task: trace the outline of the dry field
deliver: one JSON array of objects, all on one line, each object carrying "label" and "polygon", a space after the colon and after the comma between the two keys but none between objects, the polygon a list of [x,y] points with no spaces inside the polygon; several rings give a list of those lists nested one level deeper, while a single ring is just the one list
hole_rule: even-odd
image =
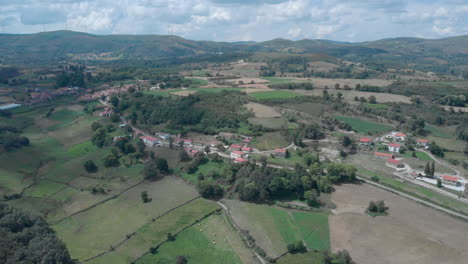
[{"label": "dry field", "polygon": [[256,117],[263,118],[268,118],[281,117],[281,114],[273,108],[262,104],[251,102],[249,102],[249,103],[245,105],[248,110],[253,112],[254,113]]},{"label": "dry field", "polygon": [[313,62],[309,63],[309,68],[313,69],[316,72],[328,72],[337,68],[339,68],[339,66],[335,64],[321,61],[315,61],[317,62]]},{"label": "dry field", "polygon": [[236,84],[245,84],[243,85],[252,84],[268,84],[269,82],[270,81],[259,78],[237,78],[239,79],[226,80],[226,82]]},{"label": "dry field", "polygon": [[181,96],[187,96],[195,93],[198,91],[194,91],[193,90],[189,91],[180,91],[172,93],[170,94],[174,95]]},{"label": "dry field", "polygon": [[[348,185],[336,186],[336,191],[332,195],[332,200],[337,206],[329,220],[331,233],[331,245],[333,251],[347,249],[355,262],[363,264],[390,264],[411,263],[415,264],[466,263],[468,256],[468,232],[467,234],[468,223],[456,219],[437,211],[391,193],[366,184],[360,185]],[[371,217],[364,213],[365,209],[371,200],[384,200],[389,209],[389,216]]]},{"label": "dry field", "polygon": [[248,88],[244,90],[242,90],[242,91],[248,94],[258,92],[264,92],[271,91],[275,91],[274,89],[266,88]]},{"label": "dry field", "polygon": [[247,84],[239,85],[239,87],[247,88],[262,89],[271,89],[266,85],[268,84],[264,84],[257,83],[253,84]]}]

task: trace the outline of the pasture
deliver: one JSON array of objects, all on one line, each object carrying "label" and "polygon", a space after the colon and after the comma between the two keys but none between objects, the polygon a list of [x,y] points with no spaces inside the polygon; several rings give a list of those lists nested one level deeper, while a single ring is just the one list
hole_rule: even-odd
[{"label": "pasture", "polygon": [[266,128],[268,128],[278,130],[282,128],[283,127],[288,127],[289,123],[286,118],[263,118],[253,117],[255,118],[250,118],[249,117],[248,122],[254,125],[260,125]]},{"label": "pasture", "polygon": [[278,148],[282,148],[286,147],[290,144],[280,133],[276,132],[268,132],[270,133],[265,133],[261,136],[254,138],[253,143],[254,147],[260,150],[270,150]]},{"label": "pasture", "polygon": [[[145,182],[137,186],[115,198],[89,210],[66,219],[59,223],[52,226],[59,236],[66,244],[73,258],[81,260],[91,257],[109,249],[113,245],[117,242],[125,238],[127,234],[134,232],[154,218],[173,208],[190,200],[197,196],[196,191],[179,181],[173,177],[167,177],[155,182]],[[142,191],[147,191],[153,201],[148,203],[142,203],[140,195]]]},{"label": "pasture", "polygon": [[189,263],[225,263],[229,264],[252,263],[252,253],[243,245],[239,235],[231,227],[223,215],[212,215],[206,219],[179,233],[174,240],[166,243],[159,247],[156,254],[147,254],[136,262],[137,264],[156,263],[167,261],[170,263],[175,263],[176,257],[182,255],[186,257]]},{"label": "pasture", "polygon": [[350,117],[340,116],[334,116],[336,119],[349,124],[352,126],[352,129],[359,133],[366,134],[375,134],[385,132],[390,130],[393,128],[390,126],[385,124],[367,121],[360,119]]},{"label": "pasture", "polygon": [[244,106],[246,107],[246,108],[253,113],[254,113],[255,117],[262,118],[270,118],[281,117],[281,114],[272,107],[262,104],[251,102],[250,102]]},{"label": "pasture", "polygon": [[269,257],[276,257],[285,252],[287,244],[296,241],[301,240],[305,241],[308,248],[316,250],[325,250],[329,249],[328,215],[323,213],[307,212],[292,212],[281,208],[264,205],[254,204],[232,200],[225,200],[224,202],[228,207],[236,223],[243,229],[248,230],[250,234],[256,241],[257,245],[264,249]]},{"label": "pasture", "polygon": [[[188,227],[206,215],[211,213],[219,207],[213,202],[200,198],[198,198],[170,212],[154,221],[150,221],[138,229],[134,235],[133,235],[121,245],[108,253],[93,260],[90,263],[98,264],[103,263],[126,264],[134,261],[148,252],[150,248],[164,242],[167,238],[167,233],[175,234]],[[152,254],[148,254],[141,259],[151,258]],[[180,234],[176,237],[179,242]],[[163,200],[152,202],[165,202]],[[116,240],[114,243],[120,242]],[[182,242],[187,243],[188,241]]]},{"label": "pasture", "polygon": [[284,99],[297,97],[302,96],[299,94],[294,92],[278,90],[279,91],[276,90],[274,91],[254,92],[249,94],[249,95],[258,100],[277,99]]},{"label": "pasture", "polygon": [[318,252],[311,251],[306,253],[300,254],[287,254],[280,258],[276,263],[281,264],[306,264],[304,263],[311,264],[322,264],[324,260],[323,261],[323,257],[322,253]]}]

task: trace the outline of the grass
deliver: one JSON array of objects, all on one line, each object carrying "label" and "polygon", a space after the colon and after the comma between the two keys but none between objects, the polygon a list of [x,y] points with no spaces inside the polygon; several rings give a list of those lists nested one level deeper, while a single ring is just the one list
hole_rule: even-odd
[{"label": "grass", "polygon": [[270,82],[270,84],[279,84],[292,82],[295,80],[293,79],[288,78],[272,77],[263,77],[260,79],[262,79],[266,80]]},{"label": "grass", "polygon": [[240,91],[245,89],[246,88],[230,87],[222,87],[218,88],[196,88],[180,89],[160,90],[143,91],[144,94],[151,95],[162,96],[166,96],[166,97],[174,94],[175,93],[185,91],[194,91],[197,93],[204,93],[202,92],[211,93],[218,93],[224,91]]},{"label": "grass", "polygon": [[53,120],[60,122],[47,128],[50,131],[65,127],[69,125],[77,118],[85,114],[82,112],[74,111],[67,109],[62,109],[64,110],[55,111],[55,112],[51,114],[49,118]]},{"label": "grass", "polygon": [[388,105],[376,103],[377,104],[367,103],[361,103],[362,106],[368,108],[376,110],[383,110],[388,108],[389,107]]},{"label": "grass", "polygon": [[[304,165],[303,157],[298,155],[296,151],[290,151],[289,153],[289,157],[285,158],[276,158],[269,156],[271,155],[266,156],[267,158],[268,163],[271,163],[286,166],[294,167],[296,163],[298,163]],[[263,155],[255,154],[250,155],[255,159],[260,160]]]},{"label": "grass", "polygon": [[[166,178],[157,182],[153,182],[142,184],[124,193],[116,198],[104,203],[85,212],[74,216],[52,226],[59,236],[66,244],[73,258],[82,260],[100,253],[107,250],[125,237],[151,221],[151,219],[156,217],[173,208],[193,198],[198,194],[191,188],[173,178]],[[142,203],[140,193],[146,190],[153,201],[149,203]]]},{"label": "grass", "polygon": [[296,223],[298,225],[303,238],[309,250],[330,250],[330,234],[328,222],[328,215],[324,213],[292,212],[293,216]]},{"label": "grass", "polygon": [[[152,247],[166,240],[168,232],[174,234],[198,220],[218,208],[216,204],[208,200],[202,199],[197,199],[177,209],[158,219],[154,222],[150,222],[138,230],[135,235],[121,246],[109,253],[92,261],[91,263],[98,264],[103,263],[126,264],[131,262],[141,256]],[[155,255],[148,254],[140,260],[145,263],[146,259],[152,259]],[[185,243],[190,243],[190,241],[182,241],[181,234],[179,234],[176,241],[170,243],[180,242]]]},{"label": "grass", "polygon": [[305,264],[303,263],[312,264],[324,264],[323,253],[311,251],[306,253],[300,254],[287,254],[280,258],[276,263],[281,264]]},{"label": "grass", "polygon": [[185,172],[181,173],[181,176],[185,179],[189,181],[193,184],[197,184],[198,182],[198,174],[202,174],[206,178],[208,174],[215,173],[213,174],[221,175],[223,172],[224,167],[227,165],[223,162],[214,162],[210,161],[206,163],[198,166],[197,171],[191,174]]},{"label": "grass", "polygon": [[193,84],[189,87],[192,88],[196,88],[202,86],[207,85],[210,83],[207,80],[195,78],[185,78],[191,81],[192,83]]},{"label": "grass", "polygon": [[334,116],[336,119],[349,124],[352,126],[353,130],[357,131],[359,133],[365,134],[369,133],[373,134],[377,133],[381,133],[392,129],[392,127],[384,124],[366,121],[365,120],[348,117],[340,116]]},{"label": "grass", "polygon": [[302,96],[302,95],[293,92],[287,91],[266,91],[264,92],[258,92],[250,93],[249,95],[256,99],[260,100],[273,99],[281,99],[292,98]]},{"label": "grass", "polygon": [[287,119],[283,117],[273,118],[265,118],[253,117],[255,118],[251,118],[248,120],[251,124],[256,125],[260,125],[267,128],[274,129],[280,129],[284,126],[285,126],[289,125]]},{"label": "grass", "polygon": [[[420,151],[415,151],[416,157],[417,158],[424,161],[432,161],[432,159],[429,155],[424,152]],[[404,157],[413,157],[413,151],[406,151],[405,153],[401,154],[400,155]]]},{"label": "grass", "polygon": [[[223,216],[219,215],[213,215],[203,221],[198,225],[193,226],[183,231],[177,235],[175,241],[165,243],[159,248],[157,253],[145,255],[143,258],[136,262],[137,264],[162,263],[176,263],[177,256],[185,256],[189,263],[220,263],[233,264],[242,263],[239,257],[231,246],[231,241],[227,240],[224,232],[219,232],[224,228],[218,226],[218,222],[226,225],[228,224],[222,221]],[[202,227],[208,227],[205,229],[199,229]]]},{"label": "grass", "polygon": [[264,133],[262,136],[256,137],[252,143],[254,144],[254,147],[260,150],[270,150],[278,148],[282,148],[286,147],[290,144],[289,143],[281,134],[277,132],[272,132],[274,133]]},{"label": "grass", "polygon": [[447,138],[453,138],[453,136],[444,131],[437,127],[429,124],[426,124],[424,129],[429,131],[434,137]]}]

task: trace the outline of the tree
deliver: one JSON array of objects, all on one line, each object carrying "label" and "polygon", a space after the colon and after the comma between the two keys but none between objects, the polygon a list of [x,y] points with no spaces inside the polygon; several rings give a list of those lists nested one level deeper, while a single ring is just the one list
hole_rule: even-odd
[{"label": "tree", "polygon": [[378,103],[377,102],[376,97],[372,95],[368,98],[369,103],[374,104]]},{"label": "tree", "polygon": [[440,178],[438,178],[437,181],[437,187],[442,188],[443,187],[442,182]]},{"label": "tree", "polygon": [[119,103],[119,98],[116,96],[112,96],[110,99],[110,103],[115,107],[117,107]]},{"label": "tree", "polygon": [[146,147],[146,144],[141,140],[140,139],[137,143],[137,147],[139,152],[142,153],[143,153]]},{"label": "tree", "polygon": [[431,167],[429,163],[430,162],[427,162],[424,170],[424,173],[426,177],[431,177],[432,172]]},{"label": "tree", "polygon": [[159,171],[165,173],[169,172],[169,169],[167,160],[163,158],[156,158],[156,166]]},{"label": "tree", "polygon": [[147,192],[148,191],[143,191],[141,194],[141,198],[143,202],[143,203],[147,203],[152,201],[152,200],[149,196]]},{"label": "tree", "polygon": [[168,235],[166,236],[168,241],[174,241],[175,240],[175,236],[171,233],[170,232],[166,234]]},{"label": "tree", "polygon": [[120,164],[117,156],[112,154],[108,154],[104,159],[104,163],[103,161],[105,167],[114,167],[119,165]]},{"label": "tree", "polygon": [[181,256],[177,256],[176,260],[176,264],[187,264],[188,262],[186,258],[187,257]]},{"label": "tree", "polygon": [[352,142],[351,138],[347,135],[344,135],[342,138],[341,142],[344,147],[345,147],[349,146]]},{"label": "tree", "polygon": [[435,163],[433,160],[431,168],[431,177],[434,177],[435,173]]},{"label": "tree", "polygon": [[182,149],[179,153],[179,157],[182,162],[185,162],[190,161],[190,158],[188,154],[183,150]]},{"label": "tree", "polygon": [[98,168],[92,160],[87,160],[84,164],[84,166],[85,170],[89,173],[93,173],[97,171],[98,169]]},{"label": "tree", "polygon": [[441,147],[440,147],[434,142],[432,142],[429,147],[428,149],[431,153],[435,155],[443,158],[445,155]]},{"label": "tree", "polygon": [[289,253],[293,254],[306,252],[308,250],[303,242],[304,241],[297,241],[292,243],[291,243],[287,245],[287,250],[288,248]]},{"label": "tree", "polygon": [[315,190],[309,190],[304,193],[304,197],[306,200],[309,206],[313,206],[314,207],[320,205],[320,202],[318,198],[318,192]]},{"label": "tree", "polygon": [[144,179],[151,180],[156,180],[161,177],[161,175],[157,167],[156,161],[152,160],[146,163],[143,169],[143,173]]},{"label": "tree", "polygon": [[383,200],[377,201],[379,202],[370,201],[369,204],[368,209],[367,207],[366,212],[372,216],[382,215],[386,215],[387,214],[388,206],[387,208]]}]

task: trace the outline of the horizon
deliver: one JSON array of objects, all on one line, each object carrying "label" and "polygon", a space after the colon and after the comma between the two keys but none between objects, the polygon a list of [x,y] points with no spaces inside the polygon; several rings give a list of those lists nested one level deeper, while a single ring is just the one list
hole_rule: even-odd
[{"label": "horizon", "polygon": [[177,37],[192,41],[222,42],[229,43],[250,42],[255,43],[259,43],[277,40],[284,40],[296,42],[297,41],[311,40],[312,41],[316,40],[333,42],[347,44],[355,44],[385,40],[398,39],[410,39],[433,40],[439,40],[444,39],[461,37],[468,36],[468,34],[456,35],[447,37],[431,38],[413,37],[401,36],[385,38],[376,39],[364,41],[347,41],[327,39],[317,39],[309,38],[295,39],[280,37],[276,37],[262,41],[252,41],[235,40],[231,41],[223,40],[212,40],[200,39],[198,40],[184,37],[179,35],[171,34],[141,33],[143,34],[117,34],[113,33],[109,34],[104,34],[85,32],[81,31],[67,30],[58,30],[27,33],[0,33],[0,35],[29,35],[42,34],[62,32],[68,32],[73,33],[86,34],[96,36],[158,36],[173,37]]},{"label": "horizon", "polygon": [[18,34],[28,34],[46,31],[67,30],[84,32],[97,35],[176,35],[187,39],[230,42],[239,41],[254,41],[259,42],[279,38],[295,40],[304,39],[323,39],[346,42],[361,42],[400,37],[413,37],[429,39],[437,39],[468,34],[468,4],[460,0],[418,0],[414,1],[396,0],[374,1],[356,1],[260,0],[249,1],[241,0],[230,1],[222,0],[176,0],[168,2],[156,0],[152,1],[142,0],[129,1],[125,0],[114,1],[102,0],[93,1],[81,0],[52,1],[24,0],[14,3],[4,0],[0,0],[0,25],[3,33]]}]

